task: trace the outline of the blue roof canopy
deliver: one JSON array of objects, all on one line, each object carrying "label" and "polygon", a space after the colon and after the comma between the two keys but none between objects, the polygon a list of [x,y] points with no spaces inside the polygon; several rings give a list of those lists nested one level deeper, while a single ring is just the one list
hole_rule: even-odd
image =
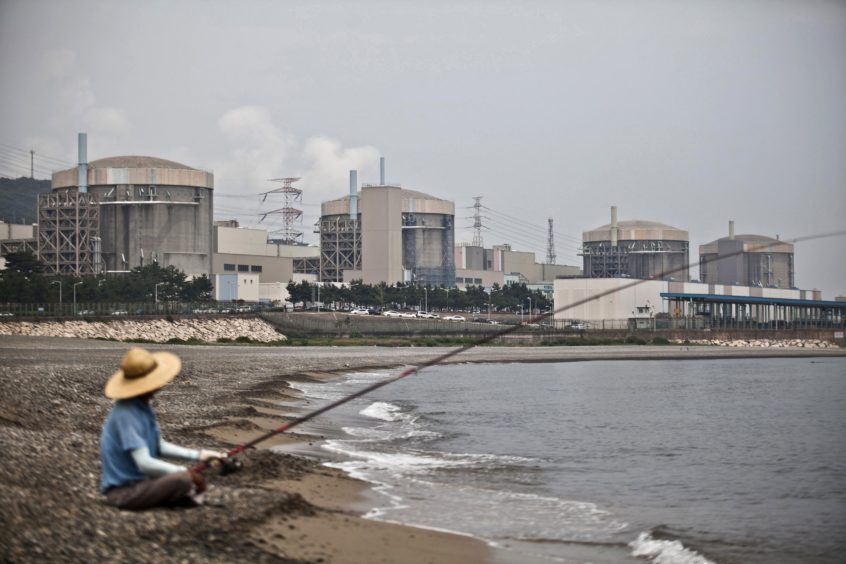
[{"label": "blue roof canopy", "polygon": [[718,295],[716,294],[693,294],[672,292],[660,293],[663,299],[700,301],[742,304],[760,304],[775,305],[802,306],[824,308],[837,308],[846,310],[846,302],[825,300],[809,300],[765,297],[749,296]]}]

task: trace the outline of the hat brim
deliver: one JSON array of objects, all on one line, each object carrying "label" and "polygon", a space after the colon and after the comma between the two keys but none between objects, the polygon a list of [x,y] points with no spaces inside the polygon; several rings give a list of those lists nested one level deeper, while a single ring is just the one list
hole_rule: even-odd
[{"label": "hat brim", "polygon": [[142,377],[136,378],[126,378],[122,369],[112,374],[105,387],[105,394],[108,398],[117,400],[135,397],[154,391],[162,387],[176,377],[181,369],[181,361],[178,356],[168,352],[157,352],[152,354],[157,364],[156,368]]}]

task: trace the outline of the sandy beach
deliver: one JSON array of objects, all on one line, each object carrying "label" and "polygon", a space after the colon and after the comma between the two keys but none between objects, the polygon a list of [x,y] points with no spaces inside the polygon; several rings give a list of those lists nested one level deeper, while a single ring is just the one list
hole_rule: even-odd
[{"label": "sandy beach", "polygon": [[[484,542],[468,537],[362,519],[369,502],[368,485],[322,465],[315,458],[269,452],[271,445],[318,444],[320,437],[289,434],[278,436],[243,457],[243,471],[225,476],[209,474],[208,504],[197,509],[122,512],[103,504],[97,486],[99,475],[99,431],[110,406],[101,389],[130,344],[62,338],[0,337],[0,445],[5,456],[0,475],[0,556],[5,561],[55,560],[192,561],[425,562],[490,562],[504,558]],[[231,447],[281,424],[301,398],[286,382],[295,380],[320,381],[348,371],[418,364],[450,349],[431,348],[194,346],[154,345],[154,350],[171,350],[183,359],[183,374],[157,396],[155,405],[164,437],[186,446]],[[634,346],[630,347],[489,347],[474,349],[453,358],[450,362],[543,362],[603,359],[743,358],[753,356],[844,356],[843,349],[809,350]],[[295,405],[284,409],[279,402]]]}]

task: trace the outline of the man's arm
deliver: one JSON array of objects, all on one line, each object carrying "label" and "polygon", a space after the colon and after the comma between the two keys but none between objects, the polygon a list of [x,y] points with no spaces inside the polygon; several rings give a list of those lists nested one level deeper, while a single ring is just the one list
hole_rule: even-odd
[{"label": "man's arm", "polygon": [[157,477],[177,472],[183,472],[187,470],[184,467],[163,461],[155,458],[151,456],[147,447],[140,447],[131,451],[131,455],[139,469],[143,474],[149,477]]},{"label": "man's arm", "polygon": [[160,437],[159,440],[159,453],[163,456],[185,460],[196,461],[206,461],[218,458],[221,459],[226,457],[226,453],[222,452],[204,449],[191,449],[179,446],[169,442]]}]

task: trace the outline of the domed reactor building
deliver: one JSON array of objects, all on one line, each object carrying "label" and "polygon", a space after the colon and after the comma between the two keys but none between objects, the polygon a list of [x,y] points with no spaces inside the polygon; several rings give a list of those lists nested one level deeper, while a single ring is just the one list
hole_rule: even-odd
[{"label": "domed reactor building", "polygon": [[779,288],[794,288],[794,244],[761,235],[746,234],[734,235],[734,221],[729,221],[729,235],[699,246],[701,281],[713,284],[721,284]]},{"label": "domed reactor building", "polygon": [[211,271],[213,212],[213,174],[164,159],[142,156],[117,156],[87,162],[86,135],[80,134],[78,167],[53,173],[51,193],[39,196],[39,222],[38,255],[51,272],[84,275],[128,271],[136,267],[157,263],[162,267],[173,266],[190,276],[209,275]]},{"label": "domed reactor building", "polygon": [[657,222],[635,220],[631,221],[617,221],[617,208],[611,207],[611,223],[583,233],[582,255],[584,276],[590,278],[615,278],[626,277],[644,279],[689,281],[689,236],[687,231]]}]

